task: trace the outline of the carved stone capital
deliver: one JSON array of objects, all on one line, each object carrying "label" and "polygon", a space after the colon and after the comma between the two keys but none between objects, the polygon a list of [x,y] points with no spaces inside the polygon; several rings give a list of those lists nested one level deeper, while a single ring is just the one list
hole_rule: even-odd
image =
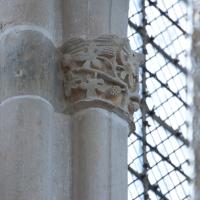
[{"label": "carved stone capital", "polygon": [[143,56],[132,51],[129,45],[129,40],[112,35],[105,35],[93,40],[87,40],[76,38],[70,40],[62,47],[63,57],[62,67],[64,72],[64,86],[66,98],[71,108],[74,107],[86,106],[97,107],[104,107],[106,106],[113,110],[122,112],[128,115],[131,114],[139,108],[138,85],[138,68],[143,60]]}]

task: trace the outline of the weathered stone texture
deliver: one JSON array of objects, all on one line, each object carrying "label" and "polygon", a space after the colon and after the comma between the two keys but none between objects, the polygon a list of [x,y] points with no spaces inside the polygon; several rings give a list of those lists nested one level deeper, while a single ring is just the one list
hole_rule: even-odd
[{"label": "weathered stone texture", "polygon": [[64,17],[65,21],[64,26],[64,35],[63,37],[65,41],[73,37],[80,37],[85,39],[88,38],[93,39],[101,35],[106,34],[115,34],[121,37],[126,37],[127,31],[127,26],[128,10],[129,0],[100,0],[95,1],[91,0],[65,0],[64,3]]},{"label": "weathered stone texture", "polygon": [[106,109],[93,108],[83,110],[74,114],[72,120],[72,145],[73,143],[72,152],[72,168],[73,200],[81,199],[86,200],[118,200],[127,199],[127,147],[126,147],[129,130],[129,126],[126,121],[115,114],[105,110]]},{"label": "weathered stone texture", "polygon": [[52,182],[51,177],[51,143],[53,119],[53,110],[52,106],[40,98],[26,97],[22,97],[20,98],[13,98],[0,104],[0,181],[0,199],[5,200],[47,200],[51,199],[51,186]]},{"label": "weathered stone texture", "polygon": [[72,174],[71,167],[72,163],[71,140],[71,117],[65,114],[58,113],[54,113],[54,128],[52,132],[52,165],[51,163],[52,186],[51,191],[52,191],[50,200],[71,200],[72,192]]},{"label": "weathered stone texture", "polygon": [[193,80],[193,125],[193,139],[194,137],[193,144],[195,160],[195,166],[194,164],[195,170],[194,168],[195,176],[194,174],[195,180],[194,178],[195,199],[198,200],[200,195],[199,191],[200,185],[200,173],[199,175],[200,169],[200,164],[199,166],[200,160],[200,156],[199,152],[200,146],[200,131],[199,133],[200,127],[200,44],[199,46],[200,40],[200,31],[196,30],[194,30],[193,39],[193,48],[192,52],[193,66],[193,72],[192,76]]},{"label": "weathered stone texture", "polygon": [[200,148],[200,100],[200,6],[199,1],[194,0],[193,3],[194,3],[193,18],[193,25],[192,46],[192,64],[193,70],[192,68],[193,89],[193,139],[193,144],[195,161],[194,170],[194,200],[198,200],[200,196],[199,187],[200,189],[200,164],[199,166],[200,160],[200,156],[199,152]]},{"label": "weathered stone texture", "polygon": [[114,35],[104,35],[92,40],[87,40],[75,38],[70,40],[64,44],[62,50],[64,55],[63,60],[64,83],[65,94],[69,106],[68,110],[73,109],[78,105],[82,104],[83,106],[87,101],[89,107],[95,102],[96,106],[105,107],[105,109],[112,107],[113,111],[117,113],[121,111],[122,115],[132,116],[132,115],[139,107],[139,98],[138,91],[139,87],[138,80],[138,70],[139,66],[143,61],[143,56],[132,51],[129,45],[128,39],[124,38],[120,38]]},{"label": "weathered stone texture", "polygon": [[27,30],[28,31],[14,31],[4,36],[0,41],[0,100],[2,101],[10,97],[18,95],[24,95],[28,94],[37,95],[42,97],[48,100],[55,106],[56,103],[59,108],[61,102],[58,103],[58,101],[62,101],[61,95],[62,91],[61,79],[59,77],[59,58],[57,50],[49,39],[39,32]]},{"label": "weathered stone texture", "polygon": [[[127,26],[128,0],[27,0],[0,0],[0,103],[0,131],[0,199],[7,200],[116,200],[127,199],[127,137],[130,131],[129,122],[133,124],[132,113],[138,108],[138,76],[137,72],[138,56],[131,51],[126,38]],[[74,77],[69,78],[71,73],[79,77],[78,83]],[[119,113],[116,108],[120,108],[123,112]],[[76,108],[75,103],[82,101]],[[113,34],[118,36],[104,36]],[[72,37],[77,39],[69,41]],[[61,60],[63,65],[61,70]]]},{"label": "weathered stone texture", "polygon": [[33,30],[36,28],[39,29],[49,37],[50,37],[55,44],[59,45],[62,41],[62,17],[63,13],[61,4],[62,5],[61,0],[0,0],[0,34],[4,32],[8,29],[16,28],[14,27],[19,26],[26,26]]},{"label": "weathered stone texture", "polygon": [[66,111],[72,115],[71,123],[72,123],[72,200],[80,199],[87,200],[116,200],[127,199],[127,137],[133,124],[133,112],[139,108],[138,85],[138,68],[143,60],[143,56],[132,52],[127,39],[118,37],[113,35],[104,35],[92,40],[87,40],[79,38],[74,38],[65,43],[62,48],[63,58],[62,67],[64,75],[64,87],[66,100],[67,104]]}]

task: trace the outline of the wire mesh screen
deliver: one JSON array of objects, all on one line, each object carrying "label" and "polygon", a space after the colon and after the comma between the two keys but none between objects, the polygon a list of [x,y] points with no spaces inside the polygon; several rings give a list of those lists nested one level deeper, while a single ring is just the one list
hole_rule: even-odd
[{"label": "wire mesh screen", "polygon": [[180,0],[130,0],[129,23],[128,33],[130,42],[133,50],[145,54],[146,60],[145,64],[140,68],[141,96],[141,110],[135,114],[136,132],[131,134],[128,139],[128,180],[129,200],[145,200],[149,199],[153,200],[162,199],[176,200],[191,199],[189,187],[190,181],[190,177],[189,173],[190,165],[188,151],[190,136],[187,131],[188,127],[186,115],[188,109],[187,98],[187,72],[188,68],[187,61],[187,49],[189,45],[189,38],[188,29],[189,25],[188,14],[188,6],[186,1]]}]

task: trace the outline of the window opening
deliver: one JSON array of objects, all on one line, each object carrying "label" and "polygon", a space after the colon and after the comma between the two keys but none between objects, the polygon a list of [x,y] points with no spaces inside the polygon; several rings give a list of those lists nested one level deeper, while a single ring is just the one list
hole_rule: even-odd
[{"label": "window opening", "polygon": [[144,54],[146,62],[140,69],[141,110],[135,114],[136,132],[130,134],[128,141],[128,200],[145,200],[149,199],[154,200],[182,200],[191,199],[190,192],[190,172],[191,167],[188,152],[191,136],[188,131],[187,114],[189,107],[187,100],[187,76],[190,66],[188,62],[187,52],[190,45],[189,26],[190,28],[188,11],[190,8],[186,1],[180,0],[130,0],[128,36],[133,50]]}]

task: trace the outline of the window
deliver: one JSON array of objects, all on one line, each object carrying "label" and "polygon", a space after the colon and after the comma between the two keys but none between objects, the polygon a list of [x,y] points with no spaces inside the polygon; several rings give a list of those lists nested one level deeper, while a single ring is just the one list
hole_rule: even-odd
[{"label": "window", "polygon": [[191,139],[191,134],[188,130],[188,123],[187,114],[189,110],[187,90],[187,76],[190,65],[188,57],[188,53],[190,45],[190,34],[189,11],[190,7],[185,0],[130,0],[128,36],[133,50],[145,54],[146,60],[145,64],[141,67],[140,71],[141,110],[135,113],[136,130],[135,133],[131,133],[128,139],[128,192],[129,200],[158,200],[162,199],[171,200],[182,200],[191,199],[190,194],[191,168],[190,164],[189,147]]}]

